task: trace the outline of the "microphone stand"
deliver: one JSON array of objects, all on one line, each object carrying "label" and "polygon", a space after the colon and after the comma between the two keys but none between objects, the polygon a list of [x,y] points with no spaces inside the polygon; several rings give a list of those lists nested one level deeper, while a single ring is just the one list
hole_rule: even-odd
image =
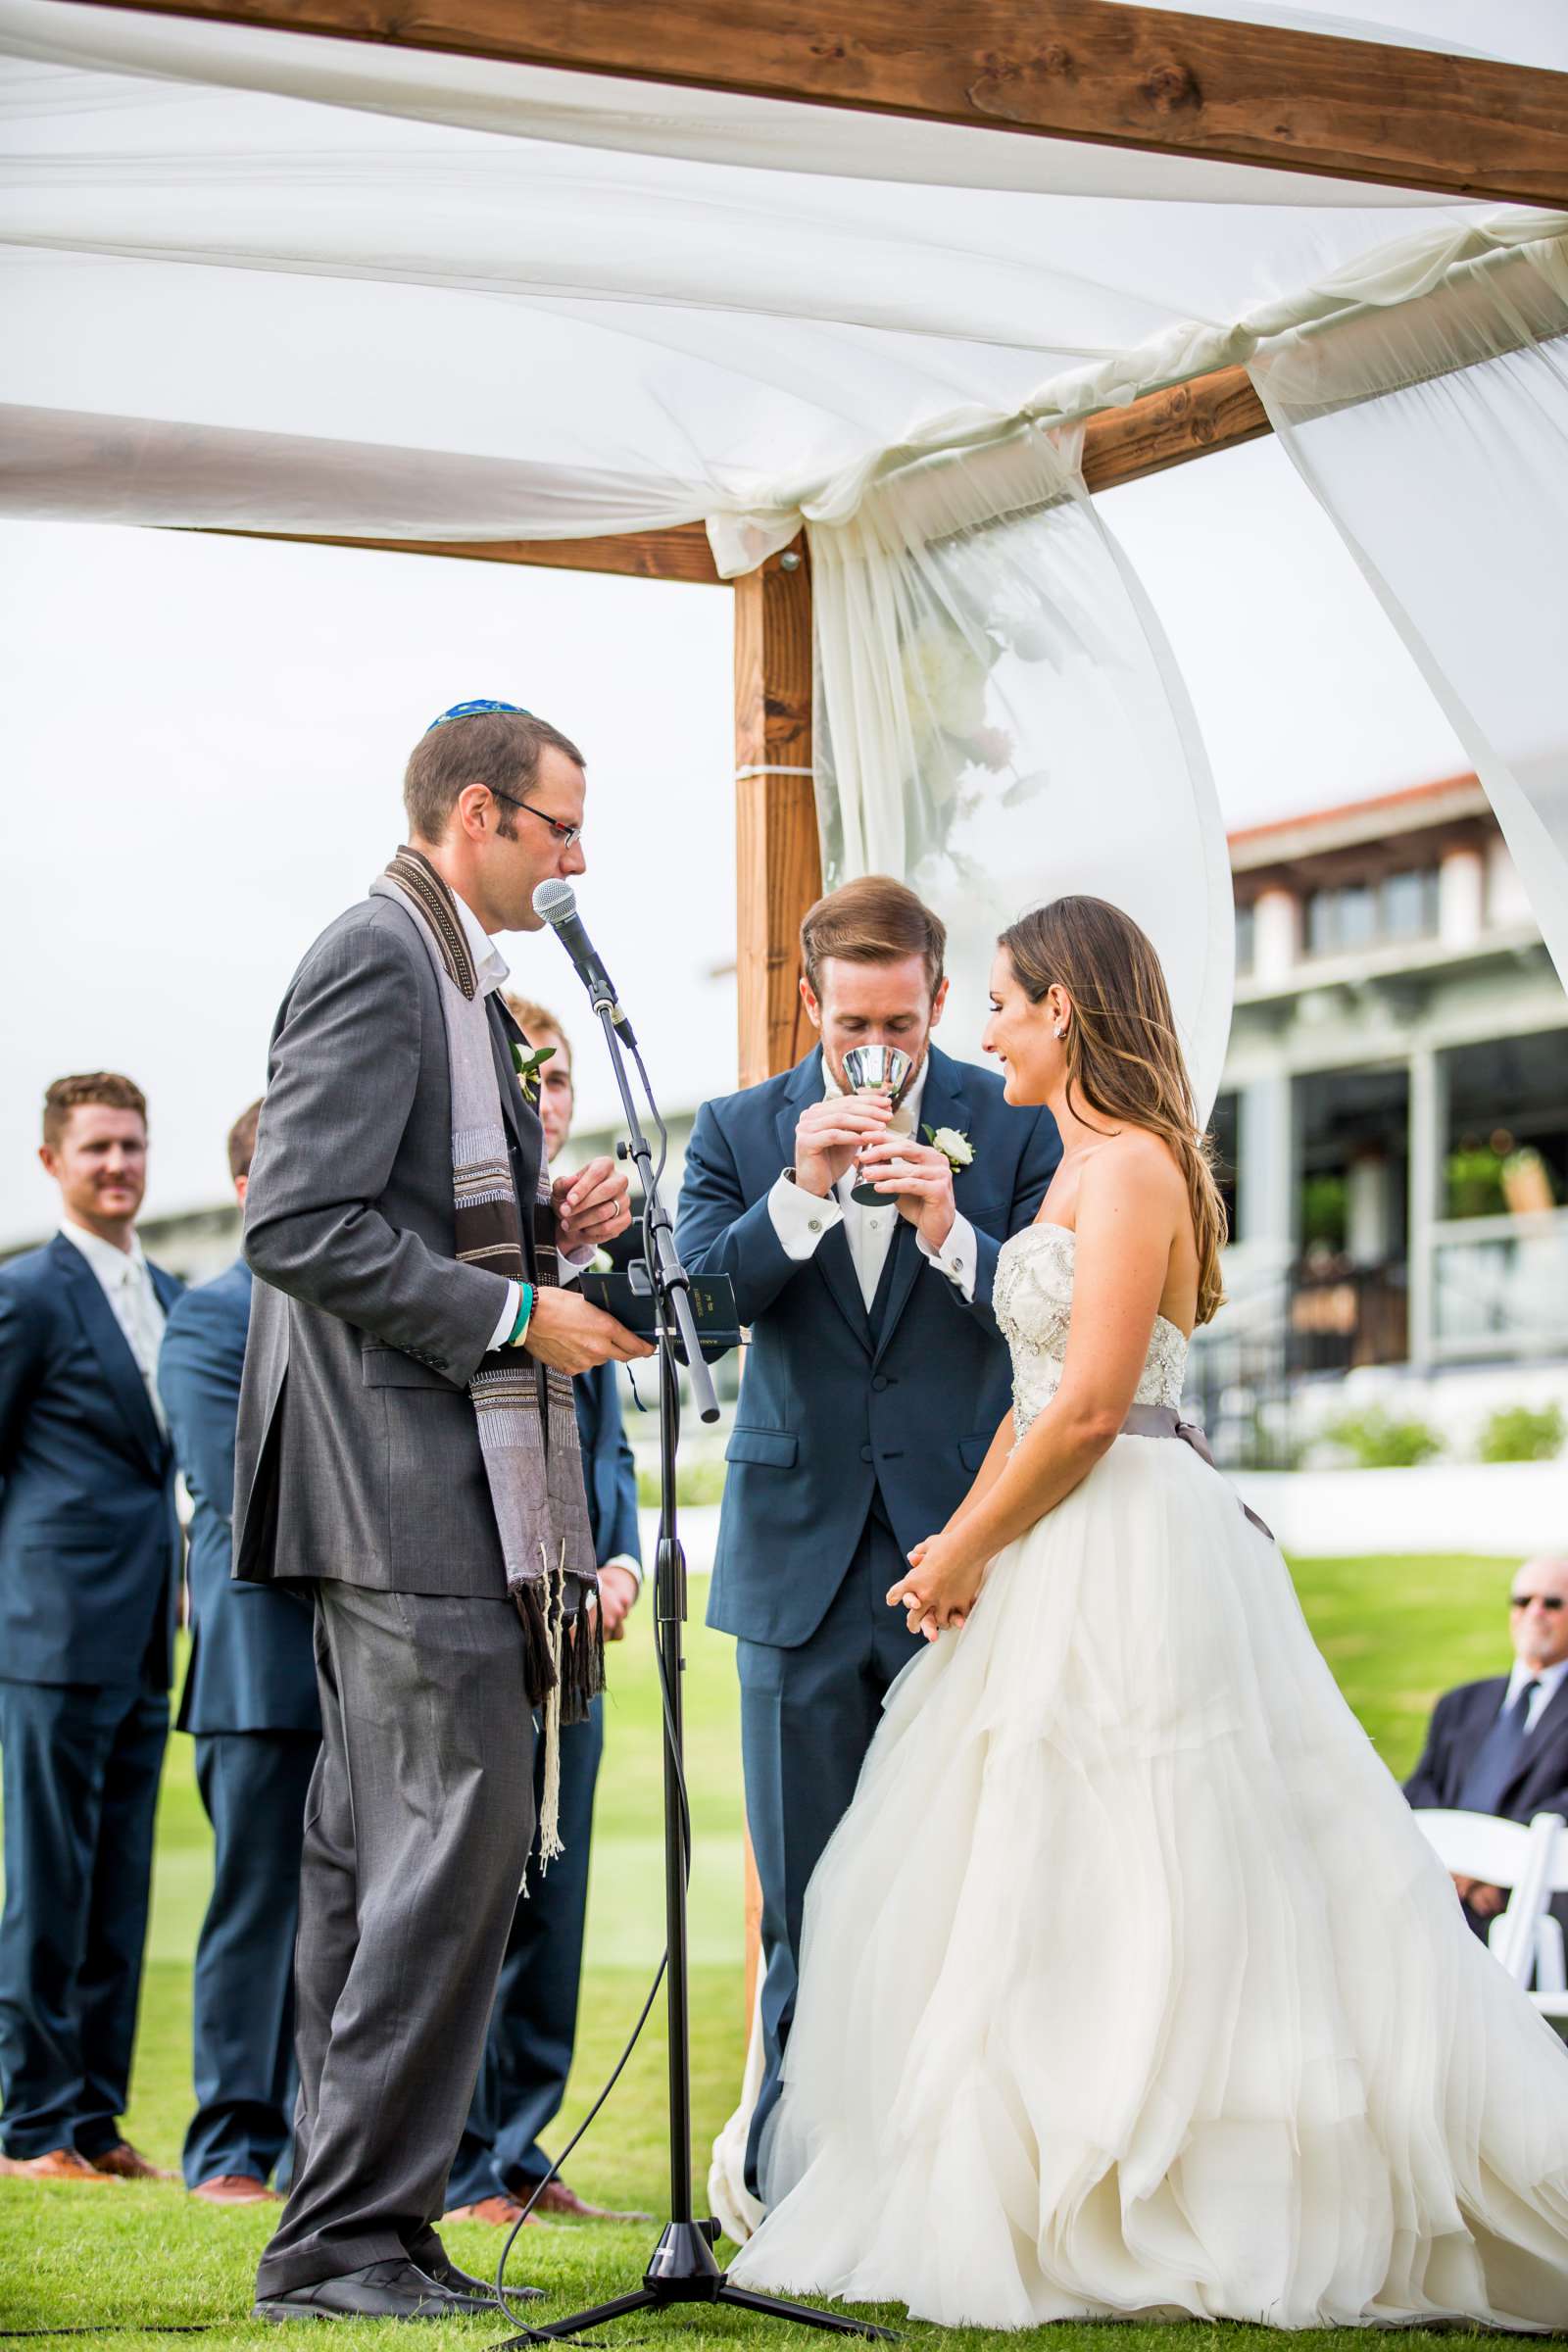
[{"label": "microphone stand", "polygon": [[[686,1270],[682,1267],[628,1077],[623,1046],[638,1054],[631,1027],[608,994],[593,989],[593,1008],[604,1030],[628,1130],[616,1152],[635,1163],[642,1189],[644,1260],[657,1301],[660,1409],[661,1519],[655,1569],[655,1642],[662,1697],[667,1986],[670,2217],[654,2250],[640,2285],[613,2299],[509,2338],[495,2352],[568,2336],[630,2314],[684,2303],[723,2303],[781,2320],[862,2338],[895,2340],[890,2331],[865,2322],[731,2285],[712,2251],[720,2232],[716,2220],[696,2218],[693,2197],[687,1887],[690,1835],[683,1758],[682,1628],[687,1616],[687,1566],[677,1530],[676,1466],[680,1410],[676,1348],[684,1352],[701,1420],[711,1425],[719,1410],[696,1333]],[[640,1055],[636,1063],[656,1120],[662,1127]]]}]

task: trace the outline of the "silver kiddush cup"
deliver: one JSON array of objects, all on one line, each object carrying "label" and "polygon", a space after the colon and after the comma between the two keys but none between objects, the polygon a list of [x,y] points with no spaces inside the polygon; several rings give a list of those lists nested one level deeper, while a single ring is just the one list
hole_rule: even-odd
[{"label": "silver kiddush cup", "polygon": [[[910,1056],[900,1048],[884,1044],[872,1044],[848,1050],[844,1056],[845,1072],[854,1093],[885,1093],[896,1102],[912,1065]],[[880,1193],[869,1183],[859,1183],[853,1188],[851,1197],[858,1204],[869,1206],[892,1206],[893,1196]]]}]

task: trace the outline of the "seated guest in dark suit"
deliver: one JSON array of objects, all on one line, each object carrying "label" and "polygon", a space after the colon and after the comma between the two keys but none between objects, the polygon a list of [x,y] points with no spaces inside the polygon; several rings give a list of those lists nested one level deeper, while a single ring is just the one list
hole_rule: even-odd
[{"label": "seated guest in dark suit", "polygon": [[[583,1951],[592,1812],[603,1746],[602,1701],[594,1700],[589,1721],[564,1730],[561,1746],[561,1834],[566,1850],[540,1876],[537,1835],[506,1952],[473,2103],[450,2179],[448,2220],[480,2220],[510,2227],[551,2167],[538,2139],[562,2107],[574,2047]],[[606,1363],[574,1378],[574,1398],[607,1639],[619,1640],[641,1585],[635,1468],[623,1426],[614,1364]],[[539,1070],[537,1101],[548,1161],[555,1161],[568,1135],[574,1103],[570,1049],[553,1012],[510,995],[504,1000],[534,1050],[554,1049]],[[564,2180],[557,2180],[541,2195],[534,2213],[620,2219],[584,2203]],[[536,1797],[542,1796],[543,1743],[535,1754]]]},{"label": "seated guest in dark suit", "polygon": [[[1440,1697],[1431,1720],[1425,1750],[1404,1790],[1413,1807],[1469,1810],[1526,1823],[1541,1811],[1568,1814],[1568,1559],[1544,1557],[1524,1563],[1511,1580],[1510,1627],[1516,1661],[1510,1673],[1462,1686]],[[1505,1889],[1467,1880],[1455,1881],[1471,1924],[1482,1936],[1508,1900]],[[1568,1926],[1568,1902],[1559,1896],[1552,1907]]]},{"label": "seated guest in dark suit", "polygon": [[179,1548],[172,1450],[153,1385],[158,1346],[179,1283],[145,1259],[133,1229],[146,1183],[146,1101],[126,1077],[102,1072],[55,1080],[44,1097],[42,1162],[61,1190],[62,1224],[55,1239],[0,1267],[0,1759],[3,1763],[5,1907],[0,1923],[0,2171],[90,2185],[110,2178],[164,2178],[122,2136],[149,1903],[156,1801],[167,1734]]},{"label": "seated guest in dark suit", "polygon": [[[194,1737],[197,1783],[214,1834],[214,1885],[196,1952],[193,1997],[196,2110],[182,2153],[185,2183],[202,2200],[224,2205],[272,2199],[267,2182],[289,2141],[293,2093],[293,1962],[306,1792],[320,1740],[311,1606],[293,1587],[239,1584],[230,1577],[235,1434],[253,1280],[242,1257],[215,1280],[182,1296],[169,1318],[158,1365],[158,1382],[177,1458],[193,1501],[188,1567],[193,1645],[176,1722]],[[244,1111],[227,1137],[235,1194],[243,1202],[261,1104]]]}]

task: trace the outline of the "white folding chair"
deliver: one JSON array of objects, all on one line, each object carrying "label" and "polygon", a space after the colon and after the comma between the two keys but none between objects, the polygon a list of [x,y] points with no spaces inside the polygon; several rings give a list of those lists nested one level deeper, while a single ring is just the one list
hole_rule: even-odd
[{"label": "white folding chair", "polygon": [[1489,1949],[1515,1982],[1530,1989],[1537,2006],[1568,2039],[1568,1985],[1562,1927],[1549,1908],[1552,1894],[1568,1891],[1568,1843],[1563,1816],[1545,1812],[1535,1816],[1528,1826],[1489,1816],[1454,1810],[1419,1809],[1413,1816],[1446,1867],[1456,1875],[1510,1889],[1508,1905],[1489,1929]]}]

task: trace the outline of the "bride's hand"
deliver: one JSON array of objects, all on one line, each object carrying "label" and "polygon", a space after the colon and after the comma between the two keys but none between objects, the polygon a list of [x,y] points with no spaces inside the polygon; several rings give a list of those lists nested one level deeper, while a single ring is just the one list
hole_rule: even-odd
[{"label": "bride's hand", "polygon": [[910,1631],[934,1642],[944,1630],[960,1630],[980,1591],[985,1563],[971,1559],[958,1537],[942,1534],[927,1539],[908,1552],[911,1573],[887,1592],[887,1604],[905,1606]]}]

